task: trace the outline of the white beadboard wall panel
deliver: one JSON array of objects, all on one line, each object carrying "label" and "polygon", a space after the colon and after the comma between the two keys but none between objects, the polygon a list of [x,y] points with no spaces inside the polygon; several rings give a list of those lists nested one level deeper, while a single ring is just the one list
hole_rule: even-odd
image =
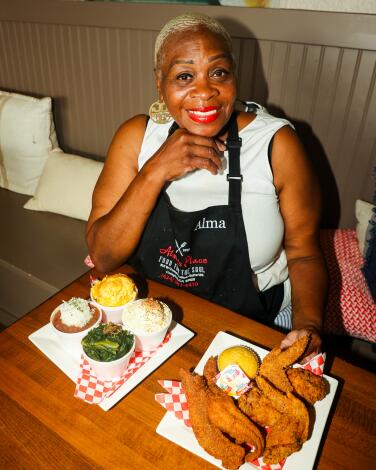
[{"label": "white beadboard wall panel", "polygon": [[337,77],[339,49],[332,47],[322,47],[321,54],[322,54],[321,58],[322,62],[320,75],[317,81],[317,92],[315,104],[315,112],[312,118],[312,126],[317,134],[321,136],[326,136],[331,120],[333,102],[336,91],[336,87]]},{"label": "white beadboard wall panel", "polygon": [[298,104],[298,98],[300,94],[300,78],[301,66],[303,59],[304,46],[300,44],[288,44],[286,49],[285,58],[284,85],[282,99],[280,106],[283,109],[287,116],[295,116]]},{"label": "white beadboard wall panel", "polygon": [[[255,100],[267,106],[274,113],[292,120],[301,136],[308,153],[319,169],[325,168],[324,196],[331,199],[339,196],[340,208],[328,216],[328,225],[354,226],[354,204],[356,198],[371,199],[375,187],[370,170],[375,165],[376,93],[376,51],[315,42],[296,42],[284,39],[276,40],[274,30],[272,38],[255,39],[252,35],[234,35],[234,54],[238,62],[239,82],[239,98]],[[47,22],[0,20],[0,88],[40,96],[53,96],[54,112],[59,143],[64,150],[104,158],[114,133],[121,123],[133,115],[147,112],[150,105],[157,97],[153,74],[153,48],[158,29],[148,29],[137,24],[132,27],[113,26],[109,27]]]}]

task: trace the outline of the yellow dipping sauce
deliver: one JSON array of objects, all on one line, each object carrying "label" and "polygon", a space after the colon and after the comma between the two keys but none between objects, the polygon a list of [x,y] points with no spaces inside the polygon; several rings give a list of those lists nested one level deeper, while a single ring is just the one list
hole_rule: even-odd
[{"label": "yellow dipping sauce", "polygon": [[101,280],[96,281],[91,288],[91,295],[94,300],[101,305],[108,307],[116,307],[121,306],[135,299],[137,295],[137,288],[133,280],[129,277],[123,274],[107,275]]},{"label": "yellow dipping sauce", "polygon": [[259,367],[259,359],[257,355],[251,348],[244,346],[235,346],[226,349],[219,354],[218,361],[218,367],[219,371],[221,371],[231,364],[235,364],[239,366],[246,375],[251,379],[255,377],[258,371]]}]

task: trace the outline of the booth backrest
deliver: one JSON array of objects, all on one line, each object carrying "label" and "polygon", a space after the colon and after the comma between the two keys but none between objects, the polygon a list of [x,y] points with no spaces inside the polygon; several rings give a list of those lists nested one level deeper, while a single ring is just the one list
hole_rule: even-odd
[{"label": "booth backrest", "polygon": [[141,4],[44,0],[4,0],[0,12],[0,88],[33,95],[53,97],[55,119],[59,142],[64,150],[103,159],[113,134],[122,122],[134,114],[145,112],[156,97],[153,75],[153,44],[158,31],[168,19],[187,10],[205,12],[221,20],[233,37],[239,77],[239,98],[256,100],[264,105],[274,114],[287,117],[294,123],[320,176],[324,198],[323,227],[355,227],[354,206],[356,199],[371,200],[375,186],[370,172],[375,164],[376,142],[376,15],[368,15],[286,10],[162,4]]}]

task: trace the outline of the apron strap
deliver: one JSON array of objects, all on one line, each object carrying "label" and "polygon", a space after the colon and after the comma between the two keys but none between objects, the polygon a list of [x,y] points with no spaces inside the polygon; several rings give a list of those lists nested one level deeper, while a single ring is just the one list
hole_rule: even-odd
[{"label": "apron strap", "polygon": [[232,207],[241,207],[241,186],[243,178],[240,172],[240,151],[242,144],[242,140],[238,134],[238,129],[236,117],[238,113],[234,112],[230,119],[228,131],[228,136],[226,143],[229,155],[229,172],[227,175],[227,181],[229,181],[229,191],[228,204]]},{"label": "apron strap", "polygon": [[170,137],[178,128],[179,130],[179,128],[178,124],[174,121],[170,127],[168,133],[168,137]]}]

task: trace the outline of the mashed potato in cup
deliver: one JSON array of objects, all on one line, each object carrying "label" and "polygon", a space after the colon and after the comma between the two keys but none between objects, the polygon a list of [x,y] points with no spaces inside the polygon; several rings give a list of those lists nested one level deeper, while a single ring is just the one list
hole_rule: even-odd
[{"label": "mashed potato in cup", "polygon": [[91,288],[91,296],[93,303],[102,309],[103,313],[103,321],[108,322],[121,323],[121,317],[124,306],[130,302],[134,301],[138,293],[137,288],[133,280],[128,276],[124,274],[116,274],[106,276],[101,280],[95,281]]},{"label": "mashed potato in cup", "polygon": [[124,326],[136,336],[136,351],[148,351],[157,348],[162,342],[172,321],[172,313],[170,309],[165,303],[153,298],[140,299],[125,306],[122,316],[122,321]]}]

